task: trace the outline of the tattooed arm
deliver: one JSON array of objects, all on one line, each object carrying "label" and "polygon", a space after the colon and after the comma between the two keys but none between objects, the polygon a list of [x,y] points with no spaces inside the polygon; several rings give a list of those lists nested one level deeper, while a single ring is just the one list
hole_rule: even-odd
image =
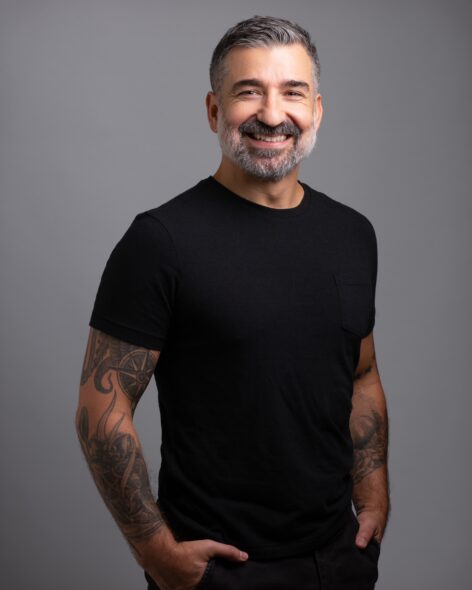
[{"label": "tattooed arm", "polygon": [[354,484],[353,501],[358,515],[361,527],[357,536],[368,541],[372,533],[379,543],[384,533],[390,510],[388,467],[388,416],[385,396],[377,367],[373,335],[372,331],[367,337],[362,340],[359,362],[354,377],[350,428],[354,450],[354,460],[352,475]]},{"label": "tattooed arm", "polygon": [[80,394],[75,423],[82,450],[93,478],[103,499],[130,546],[138,562],[144,567],[146,551],[154,552],[161,542],[173,542],[173,537],[152,495],[146,466],[140,442],[133,425],[134,411],[153,374],[160,352],[135,346],[114,338],[91,327],[84,360],[80,385]]},{"label": "tattooed arm", "polygon": [[248,556],[235,547],[209,539],[190,541],[177,541],[153,499],[141,446],[133,424],[134,411],[154,371],[160,352],[128,344],[92,328],[90,332],[83,365],[80,388],[80,396],[75,422],[80,444],[94,480],[106,504],[129,544],[137,561],[162,590],[173,588],[196,588],[202,580],[211,557],[218,555],[234,561],[244,561]]}]

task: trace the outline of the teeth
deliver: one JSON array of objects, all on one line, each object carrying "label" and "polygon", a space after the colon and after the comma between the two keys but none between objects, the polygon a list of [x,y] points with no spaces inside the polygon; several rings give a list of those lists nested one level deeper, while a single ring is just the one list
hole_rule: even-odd
[{"label": "teeth", "polygon": [[273,136],[266,136],[253,134],[253,137],[258,140],[269,142],[280,142],[286,140],[288,136],[287,135]]}]

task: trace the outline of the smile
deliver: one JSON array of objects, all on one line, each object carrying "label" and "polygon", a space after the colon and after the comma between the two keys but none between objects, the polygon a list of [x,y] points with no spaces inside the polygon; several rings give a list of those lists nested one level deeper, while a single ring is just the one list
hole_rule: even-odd
[{"label": "smile", "polygon": [[259,134],[251,134],[247,133],[249,134],[245,134],[251,141],[251,143],[258,145],[262,147],[270,145],[273,146],[280,146],[284,145],[289,142],[292,136],[290,135],[267,136]]}]

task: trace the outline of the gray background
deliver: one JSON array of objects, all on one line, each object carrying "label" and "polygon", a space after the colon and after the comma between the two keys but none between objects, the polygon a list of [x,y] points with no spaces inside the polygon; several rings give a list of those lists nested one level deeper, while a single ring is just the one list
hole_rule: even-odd
[{"label": "gray background", "polygon": [[[1,421],[1,581],[6,589],[145,588],[143,576],[93,484],[80,451],[73,424],[92,302],[108,255],[137,212],[161,204],[215,171],[221,158],[216,136],[208,128],[204,106],[211,52],[226,28],[255,14],[279,16],[299,22],[310,31],[319,49],[325,113],[315,151],[302,167],[300,179],[366,214],[376,229],[379,246],[376,339],[379,368],[388,399],[391,432],[390,463],[392,514],[380,555],[379,590],[470,588],[471,482],[470,473],[470,323],[471,213],[470,110],[471,4],[465,1],[216,1],[183,2],[131,1],[2,0],[0,4],[0,123],[2,394]],[[160,429],[155,383],[151,383],[136,413],[136,424],[144,447],[155,492],[160,458]]]}]

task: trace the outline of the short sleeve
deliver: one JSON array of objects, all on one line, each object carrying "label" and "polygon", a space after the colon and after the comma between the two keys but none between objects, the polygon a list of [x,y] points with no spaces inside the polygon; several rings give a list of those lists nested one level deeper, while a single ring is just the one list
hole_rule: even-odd
[{"label": "short sleeve", "polygon": [[113,249],[104,269],[97,292],[89,324],[90,326],[129,343],[160,351],[166,341],[173,311],[178,279],[178,264],[175,246],[167,229],[158,219],[145,212],[137,215],[123,236]]},{"label": "short sleeve", "polygon": [[376,317],[376,291],[378,267],[378,248],[376,234],[373,226],[369,221],[369,262],[372,291],[372,312],[369,333],[371,332],[375,325]]}]

